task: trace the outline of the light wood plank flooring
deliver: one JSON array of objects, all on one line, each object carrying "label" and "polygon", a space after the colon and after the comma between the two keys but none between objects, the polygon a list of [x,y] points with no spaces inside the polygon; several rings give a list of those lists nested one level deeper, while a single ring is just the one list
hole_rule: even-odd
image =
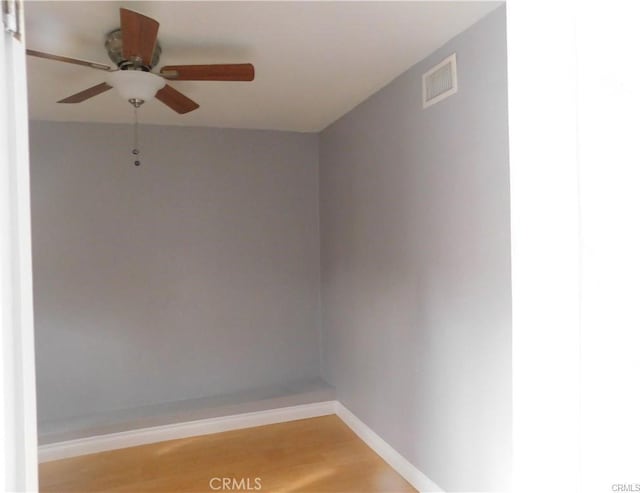
[{"label": "light wood plank flooring", "polygon": [[395,493],[416,491],[367,446],[335,415],[133,447],[40,464],[40,492],[158,492],[211,492],[210,482],[216,491],[285,493],[304,492],[346,493],[359,492],[365,493],[384,492]]}]

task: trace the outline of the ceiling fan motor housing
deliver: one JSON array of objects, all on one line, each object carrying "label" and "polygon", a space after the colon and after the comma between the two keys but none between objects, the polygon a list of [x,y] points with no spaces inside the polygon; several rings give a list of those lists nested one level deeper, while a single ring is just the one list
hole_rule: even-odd
[{"label": "ceiling fan motor housing", "polygon": [[107,50],[109,58],[122,70],[129,70],[129,69],[149,71],[156,66],[159,61],[162,50],[159,42],[156,42],[151,60],[151,65],[143,65],[140,60],[132,60],[124,58],[122,52],[122,34],[121,29],[116,29],[107,34],[105,42],[105,47]]}]

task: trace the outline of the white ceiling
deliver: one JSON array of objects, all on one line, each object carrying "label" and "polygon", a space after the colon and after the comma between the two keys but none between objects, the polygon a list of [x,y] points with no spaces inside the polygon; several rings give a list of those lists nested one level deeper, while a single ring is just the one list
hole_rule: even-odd
[{"label": "white ceiling", "polygon": [[[150,2],[26,1],[26,43],[31,49],[111,64],[103,46],[105,34],[119,26],[119,6],[135,10],[160,21],[159,39],[163,52],[158,67],[174,64],[229,63],[252,62],[257,70],[254,82],[172,82],[174,87],[199,103],[201,107],[190,114],[178,115],[156,100],[146,103],[139,112],[141,123],[290,130],[307,132],[321,130],[416,63],[498,6],[501,2],[403,2],[397,1],[375,2],[249,2],[241,1],[219,2],[154,1]],[[54,102],[103,81],[106,72],[28,56],[29,101],[31,118],[61,121],[132,122],[132,108],[112,90],[79,104],[58,104]]]}]

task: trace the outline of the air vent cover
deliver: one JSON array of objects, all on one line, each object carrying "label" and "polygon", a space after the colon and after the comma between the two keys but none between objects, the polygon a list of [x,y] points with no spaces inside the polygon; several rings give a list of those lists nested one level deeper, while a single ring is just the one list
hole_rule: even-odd
[{"label": "air vent cover", "polygon": [[432,68],[423,75],[423,108],[426,108],[440,101],[457,92],[456,54],[454,53]]}]

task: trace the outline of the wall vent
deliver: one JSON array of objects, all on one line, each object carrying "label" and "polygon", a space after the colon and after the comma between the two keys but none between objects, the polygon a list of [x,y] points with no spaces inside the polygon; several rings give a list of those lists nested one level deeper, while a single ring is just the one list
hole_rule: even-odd
[{"label": "wall vent", "polygon": [[433,67],[423,75],[423,108],[426,108],[440,101],[457,92],[456,54],[454,53]]}]

